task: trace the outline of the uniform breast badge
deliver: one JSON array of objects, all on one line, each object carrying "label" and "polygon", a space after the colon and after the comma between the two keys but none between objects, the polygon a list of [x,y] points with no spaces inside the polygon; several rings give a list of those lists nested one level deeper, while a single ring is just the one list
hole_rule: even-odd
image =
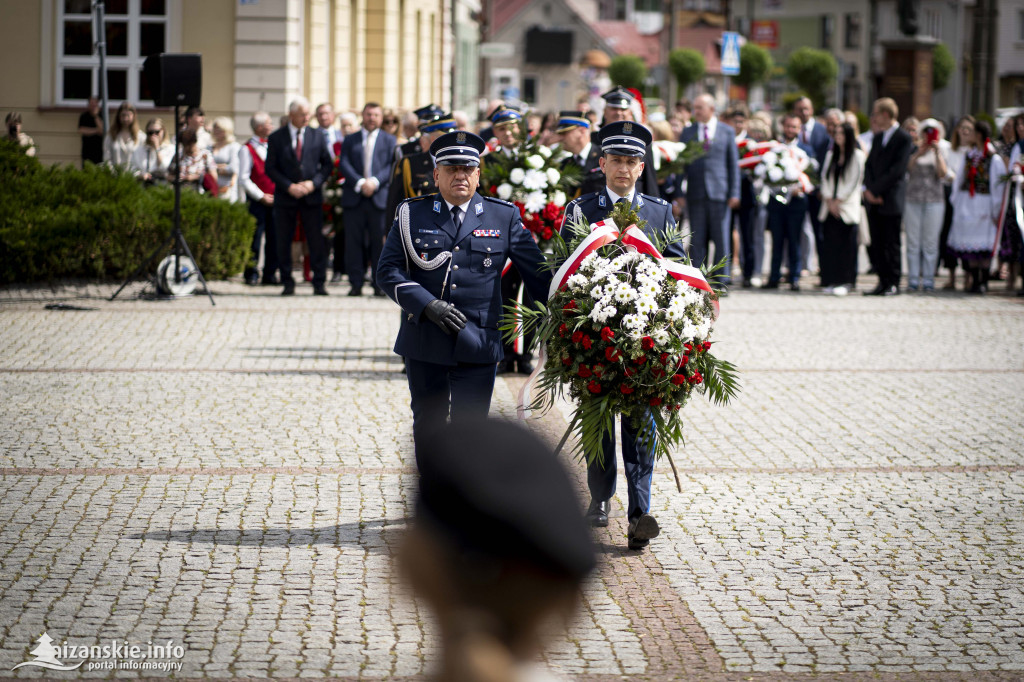
[{"label": "uniform breast badge", "polygon": [[483,261],[483,266],[486,267],[491,267],[493,263],[492,259],[488,256]]}]

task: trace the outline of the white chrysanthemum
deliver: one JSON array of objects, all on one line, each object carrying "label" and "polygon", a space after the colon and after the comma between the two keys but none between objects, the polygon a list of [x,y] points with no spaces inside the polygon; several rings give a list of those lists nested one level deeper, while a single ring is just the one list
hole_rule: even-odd
[{"label": "white chrysanthemum", "polygon": [[524,202],[525,207],[528,212],[536,213],[542,211],[546,204],[546,198],[544,193],[540,191],[533,191],[526,195]]},{"label": "white chrysanthemum", "polygon": [[656,308],[654,303],[649,297],[639,297],[634,301],[634,306],[638,314],[646,315],[652,312]]},{"label": "white chrysanthemum", "polygon": [[516,185],[520,185],[523,183],[525,176],[525,171],[521,168],[515,168],[510,171],[509,180],[512,184]]},{"label": "white chrysanthemum", "polygon": [[581,263],[581,269],[590,269],[594,267],[595,262],[599,257],[596,251],[594,251],[587,255]]},{"label": "white chrysanthemum", "polygon": [[794,182],[799,178],[799,172],[794,164],[793,166],[786,167],[784,171],[784,176],[787,181]]},{"label": "white chrysanthemum", "polygon": [[550,185],[554,186],[558,183],[560,178],[560,174],[558,170],[554,168],[548,168],[546,171],[547,178]]},{"label": "white chrysanthemum", "polygon": [[612,306],[596,306],[589,316],[594,322],[603,323],[617,314],[617,309]]},{"label": "white chrysanthemum", "polygon": [[646,326],[646,320],[645,316],[631,313],[622,317],[622,324],[627,330],[634,331],[644,330]]},{"label": "white chrysanthemum", "polygon": [[779,159],[778,155],[773,151],[767,151],[762,157],[763,162],[768,166],[772,166],[778,163]]},{"label": "white chrysanthemum", "polygon": [[754,169],[754,173],[755,177],[760,178],[764,178],[767,173],[767,167],[763,164],[758,164]]},{"label": "white chrysanthemum", "polygon": [[498,197],[503,200],[508,201],[512,194],[513,188],[511,184],[507,183],[502,183],[497,187],[497,191]]},{"label": "white chrysanthemum", "polygon": [[784,171],[780,167],[776,166],[771,166],[767,172],[769,181],[773,183],[778,183],[783,179],[784,175]]},{"label": "white chrysanthemum", "polygon": [[663,346],[667,344],[670,340],[670,336],[667,330],[663,328],[659,328],[652,333],[652,337],[657,344]]},{"label": "white chrysanthemum", "polygon": [[532,169],[541,169],[544,165],[544,158],[539,155],[535,154],[526,158],[525,162],[528,167]]},{"label": "white chrysanthemum", "polygon": [[692,341],[698,331],[696,326],[688,319],[684,319],[682,323],[681,336],[684,342]]},{"label": "white chrysanthemum", "polygon": [[589,282],[587,278],[580,274],[574,274],[566,281],[569,287],[580,291],[584,289]]},{"label": "white chrysanthemum", "polygon": [[623,285],[618,287],[615,293],[615,300],[620,303],[627,303],[633,300],[636,296],[635,291],[627,285]]},{"label": "white chrysanthemum", "polygon": [[696,327],[696,331],[695,336],[699,338],[706,338],[710,332],[712,324],[711,320],[708,318],[704,318]]},{"label": "white chrysanthemum", "polygon": [[548,147],[542,145],[538,147],[538,153],[545,158],[550,158],[552,154],[552,150]]},{"label": "white chrysanthemum", "polygon": [[670,322],[675,322],[682,318],[684,314],[680,308],[674,307],[669,307],[665,312],[666,316]]},{"label": "white chrysanthemum", "polygon": [[567,197],[565,193],[561,190],[557,190],[552,194],[551,201],[552,203],[561,208],[566,203]]},{"label": "white chrysanthemum", "polygon": [[593,299],[598,300],[602,299],[604,295],[604,289],[599,285],[592,288],[590,294]]},{"label": "white chrysanthemum", "polygon": [[544,173],[537,170],[530,169],[525,172],[522,186],[528,190],[539,190],[547,188],[547,177]]}]

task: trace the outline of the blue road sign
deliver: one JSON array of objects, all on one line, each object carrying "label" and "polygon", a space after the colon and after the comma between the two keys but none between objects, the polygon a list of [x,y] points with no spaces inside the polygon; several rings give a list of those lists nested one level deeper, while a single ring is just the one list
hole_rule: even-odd
[{"label": "blue road sign", "polygon": [[723,32],[722,36],[721,51],[721,70],[723,75],[734,76],[738,75],[740,71],[740,53],[739,34],[735,32]]}]

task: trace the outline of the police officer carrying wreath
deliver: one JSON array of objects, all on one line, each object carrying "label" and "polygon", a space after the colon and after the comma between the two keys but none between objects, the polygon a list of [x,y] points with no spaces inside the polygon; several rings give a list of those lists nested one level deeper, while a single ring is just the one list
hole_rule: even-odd
[{"label": "police officer carrying wreath", "polygon": [[[589,225],[607,218],[616,203],[627,202],[645,224],[644,231],[650,235],[663,235],[675,227],[671,206],[661,198],[640,193],[636,185],[644,170],[643,158],[652,140],[652,133],[641,124],[630,121],[618,121],[604,125],[598,133],[602,152],[600,164],[606,179],[606,186],[597,192],[582,195],[567,205],[561,235],[567,242],[572,238],[569,221],[584,219]],[[650,498],[655,456],[652,447],[646,447],[638,435],[643,425],[623,417],[621,421],[622,455],[628,490],[628,548],[643,549],[660,531],[657,521],[650,513]],[[615,493],[616,478],[616,460],[614,434],[603,440],[603,465],[596,460],[588,466],[588,487],[592,497],[586,517],[592,526],[607,527],[611,496]],[[685,258],[685,251],[677,241],[665,249],[665,256]]]},{"label": "police officer carrying wreath", "polygon": [[417,458],[421,457],[421,440],[430,429],[451,417],[452,423],[485,417],[489,410],[497,363],[503,359],[501,335],[498,329],[502,316],[500,283],[502,268],[508,258],[519,268],[528,290],[540,300],[545,300],[551,274],[540,270],[544,257],[521,221],[518,209],[511,203],[478,195],[480,156],[486,145],[481,138],[467,131],[452,131],[436,139],[429,149],[435,160],[434,181],[440,192],[402,202],[382,252],[378,267],[378,284],[402,309],[403,313],[394,351],[405,358],[410,393]]}]

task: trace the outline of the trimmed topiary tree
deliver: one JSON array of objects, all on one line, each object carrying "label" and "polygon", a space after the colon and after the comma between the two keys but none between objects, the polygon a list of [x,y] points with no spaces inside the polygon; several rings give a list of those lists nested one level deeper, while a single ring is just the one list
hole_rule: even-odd
[{"label": "trimmed topiary tree", "polygon": [[608,75],[612,83],[623,87],[641,90],[647,77],[647,67],[642,58],[636,55],[620,55],[613,58],[608,69]]},{"label": "trimmed topiary tree", "polygon": [[773,60],[769,51],[761,46],[751,43],[747,43],[740,48],[740,74],[733,77],[733,81],[742,86],[748,87],[766,82],[770,77],[774,68]]},{"label": "trimmed topiary tree", "polygon": [[811,100],[816,111],[824,108],[829,90],[833,87],[838,75],[838,65],[832,54],[824,50],[820,50],[808,47],[801,47],[793,52],[789,58],[786,69],[787,75]]},{"label": "trimmed topiary tree", "polygon": [[950,51],[946,45],[942,43],[938,43],[933,50],[933,64],[932,83],[933,91],[937,91],[944,88],[949,84],[956,67],[955,61]]},{"label": "trimmed topiary tree", "polygon": [[671,51],[669,55],[668,64],[669,69],[675,78],[680,92],[684,91],[688,86],[698,81],[706,73],[706,65],[702,54],[696,50],[685,48],[679,48]]}]

